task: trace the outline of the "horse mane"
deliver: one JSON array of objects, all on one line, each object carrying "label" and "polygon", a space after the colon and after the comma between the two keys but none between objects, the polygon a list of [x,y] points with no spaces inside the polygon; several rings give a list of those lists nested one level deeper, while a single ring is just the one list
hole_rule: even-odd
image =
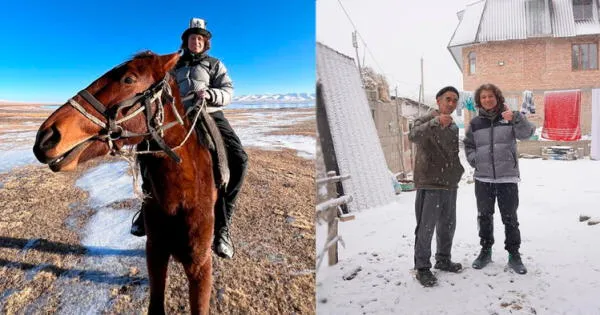
[{"label": "horse mane", "polygon": [[146,50],[136,53],[132,58],[132,60],[137,59],[152,58],[157,56],[159,55],[155,53],[150,50]]},{"label": "horse mane", "polygon": [[[207,137],[208,133],[205,126],[204,126],[199,129],[205,131],[200,133],[198,128],[195,130],[198,140],[199,144],[207,148],[211,148],[210,141]],[[141,59],[148,59],[160,56],[159,55],[150,50],[145,50],[134,54],[130,61]],[[156,142],[152,141],[150,142],[151,146],[147,149],[152,149],[157,150]],[[176,80],[173,76],[171,80]],[[201,117],[198,123],[201,123]],[[124,62],[125,63],[128,61]]]}]

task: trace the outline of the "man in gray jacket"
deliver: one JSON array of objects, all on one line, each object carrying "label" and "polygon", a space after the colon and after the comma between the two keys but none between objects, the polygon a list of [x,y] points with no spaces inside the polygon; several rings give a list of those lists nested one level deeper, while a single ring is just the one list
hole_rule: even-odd
[{"label": "man in gray jacket", "polygon": [[468,163],[474,168],[475,192],[477,201],[480,244],[482,248],[480,253],[473,263],[473,268],[480,269],[486,266],[491,260],[491,248],[494,243],[493,228],[493,217],[496,198],[505,228],[505,248],[509,253],[508,265],[519,274],[524,274],[528,272],[522,262],[519,251],[521,240],[517,212],[519,201],[517,184],[520,180],[517,152],[517,139],[527,139],[533,135],[535,128],[519,111],[511,111],[504,103],[504,98],[499,88],[492,84],[484,84],[477,89],[474,96],[479,115],[472,119],[464,140],[465,151]]},{"label": "man in gray jacket", "polygon": [[437,279],[430,270],[431,245],[434,229],[437,235],[437,242],[436,263],[434,268],[451,272],[458,272],[462,270],[462,265],[451,261],[451,250],[456,222],[456,209],[457,187],[464,170],[459,160],[458,133],[458,127],[453,121],[451,114],[456,108],[459,96],[457,89],[451,86],[442,88],[437,94],[436,99],[439,109],[416,119],[409,133],[409,140],[416,143],[417,149],[415,159],[414,181],[417,189],[415,204],[416,220],[414,257],[417,273],[416,277],[423,286],[432,286],[437,283]]}]

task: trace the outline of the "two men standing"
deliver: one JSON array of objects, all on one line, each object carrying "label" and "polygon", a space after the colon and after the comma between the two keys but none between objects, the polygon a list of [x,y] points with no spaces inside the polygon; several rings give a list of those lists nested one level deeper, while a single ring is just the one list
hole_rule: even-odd
[{"label": "two men standing", "polygon": [[[502,93],[494,84],[484,84],[475,91],[475,100],[480,115],[472,119],[464,140],[466,158],[470,165],[475,168],[475,195],[477,202],[479,235],[482,248],[480,254],[471,266],[476,269],[484,268],[491,260],[491,248],[494,242],[493,231],[493,216],[496,198],[505,228],[505,248],[509,253],[508,266],[521,275],[528,272],[521,260],[519,249],[521,240],[517,216],[519,171],[517,153],[517,139],[523,140],[529,138],[536,128],[519,111],[512,111],[505,105]],[[431,271],[431,243],[434,231],[436,231],[437,248],[435,269],[451,272],[460,272],[463,265],[451,261],[451,250],[456,224],[456,207],[458,183],[465,171],[459,160],[458,129],[451,116],[457,105],[459,94],[456,88],[449,86],[441,89],[435,96],[439,109],[416,119],[409,133],[409,140],[415,143],[417,148],[415,159],[414,182],[417,189],[415,204],[416,221],[414,257],[417,273],[416,277],[423,286],[433,286],[438,281]]]}]

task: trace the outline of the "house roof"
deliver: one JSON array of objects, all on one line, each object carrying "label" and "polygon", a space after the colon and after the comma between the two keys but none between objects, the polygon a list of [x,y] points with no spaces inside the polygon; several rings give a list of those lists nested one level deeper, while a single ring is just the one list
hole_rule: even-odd
[{"label": "house roof", "polygon": [[465,9],[457,13],[459,20],[457,27],[448,45],[448,49],[461,69],[463,64],[461,51],[461,47],[479,43],[545,37],[569,37],[594,34],[600,34],[600,16],[598,0],[593,0],[593,18],[582,21],[576,21],[573,14],[572,0],[482,0],[467,5]]}]

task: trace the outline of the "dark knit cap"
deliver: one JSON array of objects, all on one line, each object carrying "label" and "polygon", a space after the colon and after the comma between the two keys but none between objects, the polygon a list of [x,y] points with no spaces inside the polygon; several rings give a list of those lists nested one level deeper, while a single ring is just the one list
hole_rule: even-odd
[{"label": "dark knit cap", "polygon": [[455,87],[451,86],[447,86],[438,91],[438,92],[436,95],[436,99],[443,95],[445,93],[449,91],[453,92],[458,96],[459,96],[459,92],[458,91]]}]

